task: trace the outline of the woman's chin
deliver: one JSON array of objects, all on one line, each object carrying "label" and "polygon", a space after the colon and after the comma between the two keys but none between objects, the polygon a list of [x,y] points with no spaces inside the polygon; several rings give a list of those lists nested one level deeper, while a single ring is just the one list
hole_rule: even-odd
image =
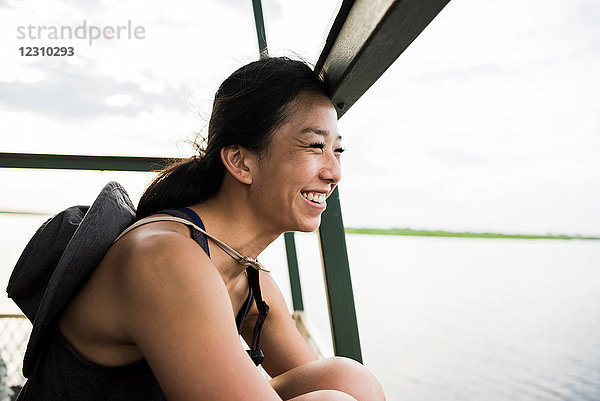
[{"label": "woman's chin", "polygon": [[319,227],[320,223],[320,215],[318,218],[312,219],[309,221],[302,222],[294,231],[303,232],[312,232],[316,231]]}]

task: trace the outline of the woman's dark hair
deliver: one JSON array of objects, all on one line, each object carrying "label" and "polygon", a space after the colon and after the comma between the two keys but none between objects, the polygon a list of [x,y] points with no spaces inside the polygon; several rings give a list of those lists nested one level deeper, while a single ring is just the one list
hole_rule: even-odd
[{"label": "woman's dark hair", "polygon": [[293,109],[294,101],[301,95],[307,93],[320,93],[328,96],[325,80],[323,76],[318,76],[305,62],[290,59],[286,57],[272,57],[253,62],[238,69],[222,83],[215,95],[205,146],[195,143],[198,154],[188,159],[184,159],[166,168],[153,180],[140,199],[136,218],[140,219],[162,210],[187,206],[207,200],[218,192],[222,184],[225,172],[225,168],[220,157],[220,150],[225,146],[238,145],[262,155],[267,149],[274,131],[287,121]]}]

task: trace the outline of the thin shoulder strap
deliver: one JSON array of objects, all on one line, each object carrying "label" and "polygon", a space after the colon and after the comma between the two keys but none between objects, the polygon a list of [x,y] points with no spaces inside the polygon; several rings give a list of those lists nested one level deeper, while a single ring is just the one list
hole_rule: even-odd
[{"label": "thin shoulder strap", "polygon": [[243,256],[222,241],[211,235],[197,225],[188,220],[182,218],[171,216],[155,216],[145,218],[138,221],[125,230],[117,237],[113,243],[115,242],[128,232],[142,225],[158,221],[172,221],[181,223],[193,227],[205,235],[217,244],[225,252],[243,266],[250,266],[257,270],[261,270],[268,273],[271,272],[255,259],[247,256]]}]

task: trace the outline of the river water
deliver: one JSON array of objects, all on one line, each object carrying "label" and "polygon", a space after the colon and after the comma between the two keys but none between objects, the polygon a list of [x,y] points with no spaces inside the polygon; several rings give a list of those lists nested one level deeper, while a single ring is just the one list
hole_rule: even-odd
[{"label": "river water", "polygon": [[[347,241],[364,363],[381,380],[389,401],[474,400],[600,400],[600,242],[579,240],[564,241],[548,240],[471,239],[362,235],[347,235]],[[315,234],[296,234],[306,313],[326,353],[332,353],[317,238]],[[0,242],[0,283],[4,289],[9,273],[25,241],[39,223],[40,218],[19,219],[19,224],[14,225],[10,216],[0,218],[0,231],[14,233]],[[261,261],[271,268],[285,296],[290,299],[283,240],[278,240],[261,255]],[[19,311],[3,295],[0,299],[0,313]]]},{"label": "river water", "polygon": [[[577,240],[567,241],[547,240],[474,239],[356,235],[347,235],[347,241],[364,362],[383,383],[388,400],[541,400],[600,400],[600,242]],[[307,313],[321,335],[328,334],[328,323],[320,270],[316,235],[296,235]]]}]

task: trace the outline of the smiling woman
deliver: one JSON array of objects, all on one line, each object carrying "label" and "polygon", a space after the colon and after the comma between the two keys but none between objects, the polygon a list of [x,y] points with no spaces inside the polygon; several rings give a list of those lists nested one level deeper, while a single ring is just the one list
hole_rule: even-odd
[{"label": "smiling woman", "polygon": [[[327,95],[323,77],[318,77],[306,63],[285,58],[267,58],[242,67],[223,82],[216,94],[205,147],[197,144],[198,155],[181,161],[160,173],[141,197],[136,218],[140,224],[115,241],[87,281],[47,331],[19,400],[69,400],[92,399],[131,400],[292,400],[299,401],[338,400],[380,401],[386,399],[379,381],[359,363],[340,357],[319,360],[298,332],[276,282],[253,260],[284,231],[315,231],[328,197],[341,179],[340,155],[343,150],[337,126],[337,114]],[[208,247],[215,236],[246,257],[239,261],[219,247]],[[253,364],[261,363],[272,379],[267,382]],[[240,333],[251,347],[250,359],[239,341]],[[188,222],[198,225],[190,231]]]}]

